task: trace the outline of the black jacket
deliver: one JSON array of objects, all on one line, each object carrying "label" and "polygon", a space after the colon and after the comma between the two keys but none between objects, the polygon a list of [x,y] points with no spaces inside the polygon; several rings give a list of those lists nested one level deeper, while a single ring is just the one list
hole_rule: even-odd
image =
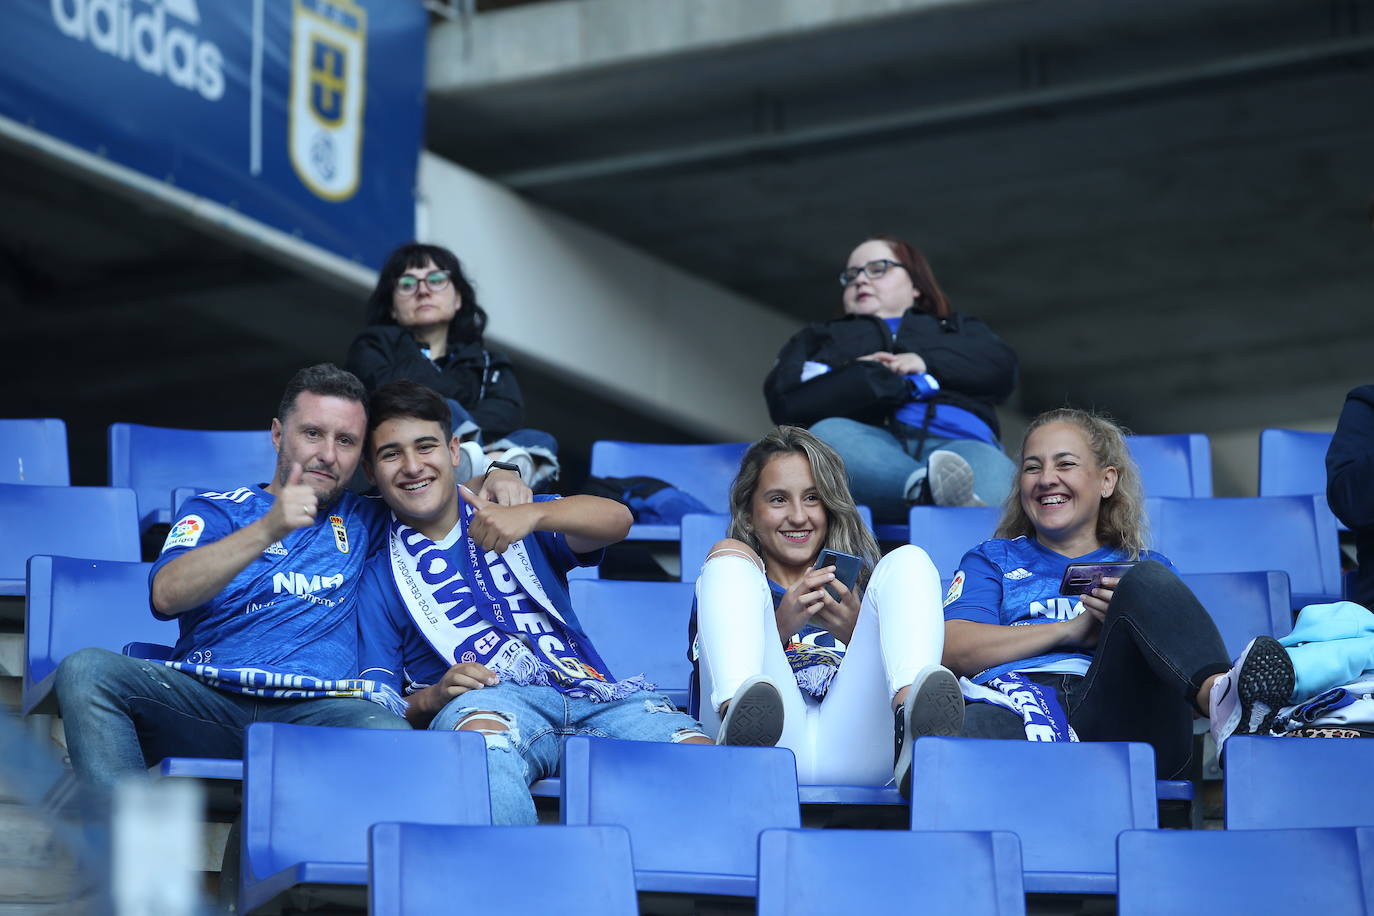
[{"label": "black jacket", "polygon": [[1354,388],[1349,392],[1326,456],[1328,502],[1334,513],[1354,532],[1359,565],[1356,575],[1353,599],[1367,608],[1374,609],[1374,384]]},{"label": "black jacket", "polygon": [[347,368],[360,378],[370,392],[388,382],[404,378],[426,385],[463,406],[481,429],[486,441],[493,441],[523,425],[523,399],[512,365],[502,352],[487,350],[476,342],[459,345],[436,364],[423,354],[417,341],[406,329],[395,325],[368,326],[351,344],[347,358]]},{"label": "black jacket", "polygon": [[[995,405],[1004,402],[1015,387],[1018,362],[1015,352],[977,318],[956,313],[942,320],[913,307],[903,315],[894,339],[883,319],[869,315],[851,315],[807,326],[786,342],[764,384],[764,394],[774,423],[807,426],[825,418],[840,416],[875,425],[885,425],[895,411],[912,397],[909,380],[877,363],[857,358],[878,351],[918,353],[941,386],[932,400],[970,410],[999,434]],[[827,364],[832,371],[801,382],[802,367],[807,360]]]}]

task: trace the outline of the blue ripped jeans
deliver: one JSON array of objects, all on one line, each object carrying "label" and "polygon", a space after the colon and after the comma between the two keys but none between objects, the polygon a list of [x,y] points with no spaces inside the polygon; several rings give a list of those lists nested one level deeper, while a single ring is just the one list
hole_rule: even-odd
[{"label": "blue ripped jeans", "polygon": [[506,723],[508,732],[487,731],[489,786],[493,824],[536,824],[538,819],[528,786],[540,779],[559,775],[563,740],[564,736],[583,735],[642,741],[675,742],[704,735],[699,722],[676,710],[669,700],[656,693],[642,691],[616,701],[605,702],[569,697],[552,687],[524,686],[504,682],[460,695],[448,703],[431,722],[430,729],[455,729],[474,714]]}]

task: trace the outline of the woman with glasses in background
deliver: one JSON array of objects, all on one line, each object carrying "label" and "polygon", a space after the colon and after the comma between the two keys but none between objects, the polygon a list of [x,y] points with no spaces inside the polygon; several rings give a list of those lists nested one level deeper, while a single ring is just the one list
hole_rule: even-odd
[{"label": "woman with glasses in background", "polygon": [[848,470],[854,501],[869,505],[878,521],[905,522],[909,504],[965,505],[997,504],[1010,487],[1014,467],[1001,448],[995,406],[1005,401],[1015,387],[1017,354],[979,319],[952,311],[921,251],[892,235],[870,237],[852,251],[841,276],[844,316],[807,326],[784,345],[763,387],[774,423],[807,426],[839,454]]},{"label": "woman with glasses in background", "polygon": [[453,412],[453,429],[463,442],[463,453],[469,468],[459,468],[459,481],[484,473],[493,459],[513,466],[532,487],[557,478],[556,440],[546,432],[522,428],[524,411],[521,392],[510,360],[501,352],[486,349],[482,338],[488,318],[458,258],[448,248],[412,242],[394,251],[382,268],[366,308],[366,328],[352,341],[346,367],[360,378],[370,392],[391,381],[406,378],[434,389],[447,399]]}]

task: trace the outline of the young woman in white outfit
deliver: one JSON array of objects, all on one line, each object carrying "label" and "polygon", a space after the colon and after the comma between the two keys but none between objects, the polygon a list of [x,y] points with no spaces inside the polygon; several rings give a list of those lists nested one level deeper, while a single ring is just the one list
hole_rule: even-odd
[{"label": "young woman in white outfit", "polygon": [[[938,573],[923,549],[907,544],[882,558],[851,497],[843,463],[831,448],[806,430],[783,426],[751,445],[730,493],[730,536],[713,546],[696,585],[694,657],[698,667],[699,718],[707,730],[717,729],[720,744],[781,744],[796,754],[799,780],[805,784],[883,784],[895,779],[905,794],[909,785],[910,743],[921,734],[958,734],[964,717],[958,680],[939,664],[944,638]],[[834,567],[812,568],[824,547],[861,557],[861,571],[852,591],[835,579]]]}]

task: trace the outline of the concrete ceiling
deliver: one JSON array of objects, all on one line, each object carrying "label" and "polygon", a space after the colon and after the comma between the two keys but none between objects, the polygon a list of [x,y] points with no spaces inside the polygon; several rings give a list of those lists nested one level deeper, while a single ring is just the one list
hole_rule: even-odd
[{"label": "concrete ceiling", "polygon": [[1020,408],[1030,414],[1068,400],[1107,408],[1140,431],[1222,431],[1334,417],[1346,388],[1367,380],[1374,337],[1374,241],[1367,213],[1374,180],[1374,9],[1370,2],[1071,2],[955,4],[845,27],[543,77],[472,84],[431,79],[428,146],[438,153],[511,184],[533,199],[802,320],[826,318],[840,305],[834,276],[852,246],[870,232],[896,232],[924,247],[955,307],[984,317],[1022,354]]}]

